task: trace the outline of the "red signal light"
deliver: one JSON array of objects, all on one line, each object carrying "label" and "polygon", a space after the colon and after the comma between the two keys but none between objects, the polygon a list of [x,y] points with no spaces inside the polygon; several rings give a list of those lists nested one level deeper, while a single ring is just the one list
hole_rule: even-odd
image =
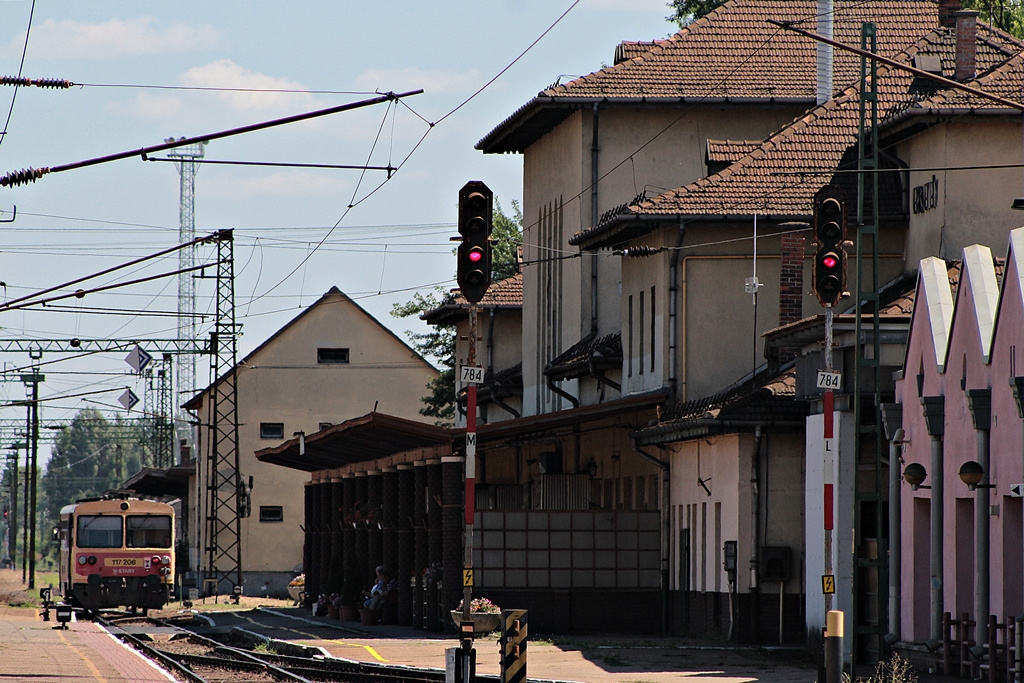
[{"label": "red signal light", "polygon": [[483,251],[477,248],[473,248],[475,249],[470,250],[467,256],[468,260],[474,263],[480,262],[483,258]]},{"label": "red signal light", "polygon": [[830,269],[837,267],[839,263],[837,258],[833,255],[826,255],[822,260],[822,265]]}]

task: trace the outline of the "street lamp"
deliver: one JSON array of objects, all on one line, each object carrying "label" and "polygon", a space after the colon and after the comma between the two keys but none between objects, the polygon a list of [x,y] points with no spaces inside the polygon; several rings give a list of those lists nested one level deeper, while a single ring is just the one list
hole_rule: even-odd
[{"label": "street lamp", "polygon": [[910,485],[912,490],[916,491],[919,489],[930,489],[930,487],[922,484],[927,477],[927,471],[925,467],[918,463],[910,463],[905,469],[903,475],[904,480]]},{"label": "street lamp", "polygon": [[981,488],[985,489],[992,488],[997,488],[992,484],[984,484],[980,483],[985,476],[985,471],[982,465],[976,461],[970,460],[963,463],[959,470],[958,475],[971,491]]}]

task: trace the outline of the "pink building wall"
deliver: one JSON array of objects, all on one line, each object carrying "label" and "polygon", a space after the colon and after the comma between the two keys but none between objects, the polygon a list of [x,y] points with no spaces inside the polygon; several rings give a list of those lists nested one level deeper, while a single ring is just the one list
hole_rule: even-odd
[{"label": "pink building wall", "polygon": [[[989,525],[989,611],[1001,621],[1024,613],[1024,498],[1011,496],[1011,484],[1024,483],[1024,429],[1010,383],[1010,377],[1024,375],[1024,302],[1021,264],[1024,259],[1024,228],[1013,231],[1003,276],[1000,282],[988,248],[973,246],[964,250],[964,260],[951,315],[948,310],[950,298],[940,290],[938,259],[923,261],[902,376],[896,383],[897,400],[903,405],[903,467],[918,462],[929,471],[924,487],[935,481],[931,465],[932,438],[928,434],[920,396],[944,396],[943,443],[943,494],[942,611],[979,617],[975,613],[977,516],[987,513]],[[902,516],[901,639],[920,643],[931,636],[930,525],[932,490],[925,488],[914,491],[904,481],[899,508]],[[983,460],[967,394],[971,389],[991,389],[991,428],[989,434],[989,507],[983,511],[978,491],[972,491],[957,476],[963,462]]]}]

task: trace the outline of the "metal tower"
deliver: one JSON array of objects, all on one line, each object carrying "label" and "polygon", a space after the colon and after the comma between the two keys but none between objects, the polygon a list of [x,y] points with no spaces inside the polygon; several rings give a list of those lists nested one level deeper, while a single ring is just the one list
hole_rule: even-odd
[{"label": "metal tower", "polygon": [[237,344],[238,328],[235,317],[234,300],[233,236],[231,229],[217,232],[217,322],[210,338],[211,380],[209,416],[209,455],[206,461],[206,556],[203,571],[205,594],[218,594],[222,587],[230,586],[240,592],[242,584],[241,539],[241,518],[247,511],[247,491],[243,485],[239,471],[239,431],[237,407]]},{"label": "metal tower", "polygon": [[[195,191],[195,178],[198,168],[197,160],[203,158],[206,142],[198,142],[168,150],[168,156],[176,160],[174,163],[180,177],[179,244],[186,244],[192,241],[195,235],[195,215],[194,211]],[[195,246],[179,250],[179,268],[183,271],[178,277],[178,339],[183,342],[194,340],[196,335],[195,313],[195,280],[190,270],[195,264]],[[178,359],[176,385],[179,399],[191,397],[195,390],[196,367],[194,356],[184,356]],[[178,437],[191,443],[192,435],[188,425],[188,415],[179,407],[177,426]],[[169,138],[164,142],[173,142],[175,138]],[[178,400],[179,405],[185,401]]]}]

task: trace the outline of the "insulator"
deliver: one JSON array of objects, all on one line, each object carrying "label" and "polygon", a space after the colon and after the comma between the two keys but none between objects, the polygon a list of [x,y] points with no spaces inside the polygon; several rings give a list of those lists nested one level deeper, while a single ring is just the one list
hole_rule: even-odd
[{"label": "insulator", "polygon": [[72,87],[73,83],[66,79],[34,79],[22,77],[4,76],[0,78],[0,85],[33,86],[44,88],[57,88],[66,89]]},{"label": "insulator", "polygon": [[629,258],[638,258],[651,256],[661,251],[660,249],[648,246],[637,246],[635,247],[629,247],[623,250],[623,254]]},{"label": "insulator", "polygon": [[35,79],[32,84],[42,88],[53,88],[68,89],[73,85],[69,80],[63,79]]},{"label": "insulator", "polygon": [[0,177],[0,186],[7,186],[12,187],[32,182],[40,178],[50,170],[47,168],[34,169],[28,168],[13,172]]}]

